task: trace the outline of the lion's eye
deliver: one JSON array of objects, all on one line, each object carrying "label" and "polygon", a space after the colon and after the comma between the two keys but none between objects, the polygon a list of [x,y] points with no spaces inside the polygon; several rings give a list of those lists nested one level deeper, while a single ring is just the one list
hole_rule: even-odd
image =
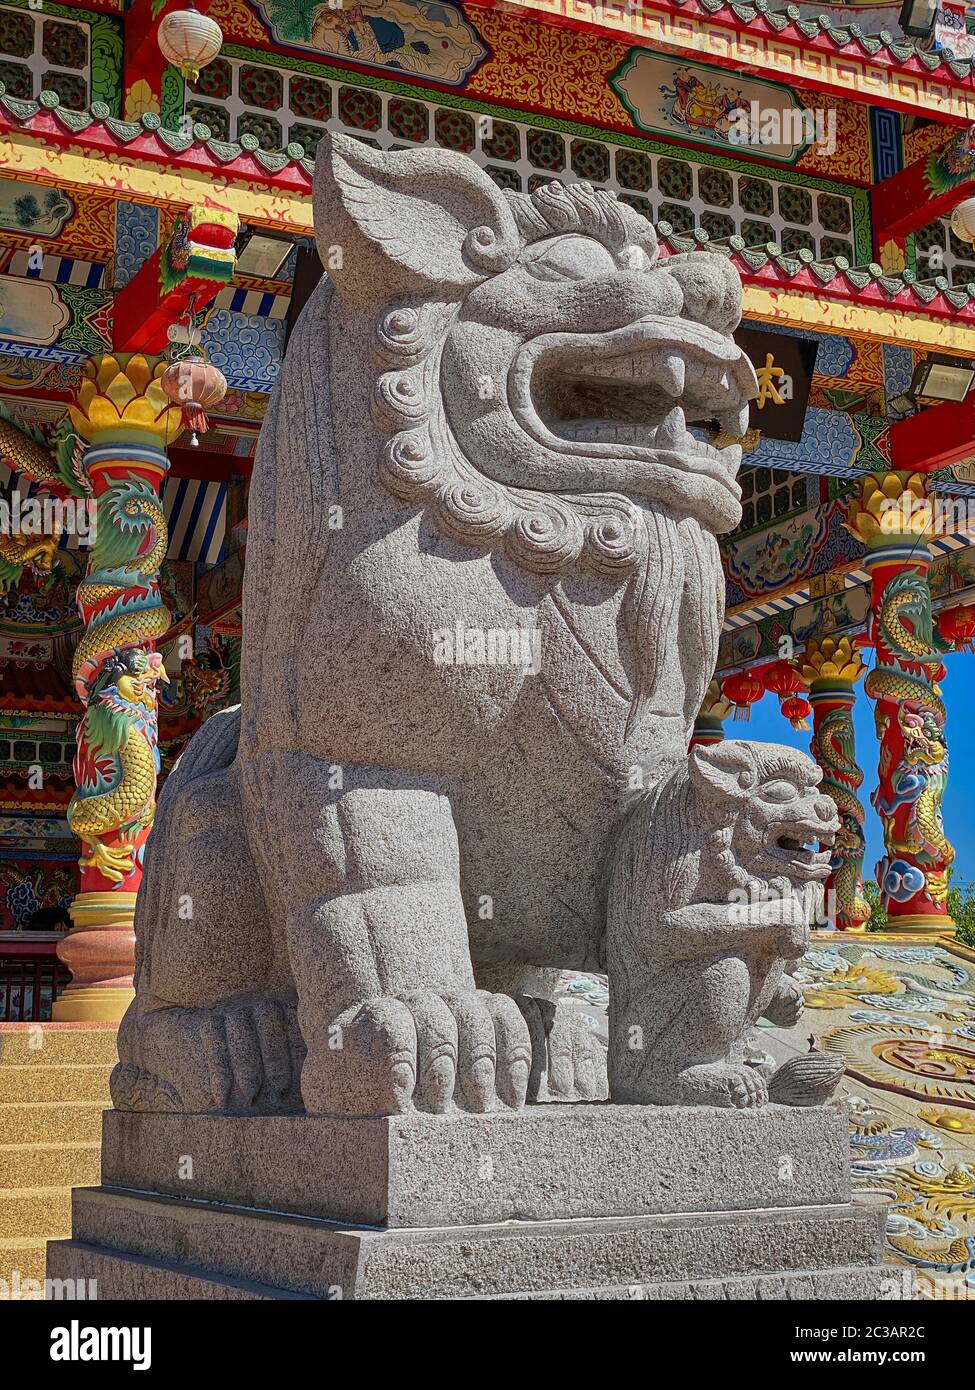
[{"label": "lion's eye", "polygon": [[762,795],[765,800],[775,803],[783,804],[795,800],[798,794],[797,788],[792,784],[783,780],[778,780],[766,784],[762,789]]},{"label": "lion's eye", "polygon": [[596,238],[575,235],[567,235],[542,242],[527,252],[523,261],[525,268],[534,278],[548,282],[591,279],[612,273],[618,268],[611,254]]}]

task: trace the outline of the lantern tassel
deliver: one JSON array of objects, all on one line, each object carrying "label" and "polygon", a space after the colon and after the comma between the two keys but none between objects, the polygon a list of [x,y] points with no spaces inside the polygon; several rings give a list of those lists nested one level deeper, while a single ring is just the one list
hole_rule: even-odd
[{"label": "lantern tassel", "polygon": [[209,420],[203,407],[198,402],[190,401],[183,406],[183,418],[184,426],[194,434],[199,433],[205,433],[209,427]]},{"label": "lantern tassel", "polygon": [[740,704],[735,706],[734,713],[734,719],[739,722],[750,722],[751,708],[750,704]]}]

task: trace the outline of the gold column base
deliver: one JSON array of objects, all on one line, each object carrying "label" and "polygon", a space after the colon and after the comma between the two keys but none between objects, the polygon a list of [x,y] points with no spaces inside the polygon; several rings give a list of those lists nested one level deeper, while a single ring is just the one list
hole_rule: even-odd
[{"label": "gold column base", "polygon": [[72,972],[72,982],[53,1005],[52,1020],[56,1022],[119,1022],[133,997],[134,943],[133,921],[136,893],[91,892],[80,894],[72,904],[70,911],[74,927],[58,944],[58,956]]},{"label": "gold column base", "polygon": [[870,934],[881,935],[887,933],[906,932],[912,934],[927,932],[941,934],[954,933],[956,926],[955,920],[948,915],[920,914],[907,914],[890,918],[881,932]]},{"label": "gold column base", "polygon": [[89,986],[69,987],[55,1002],[52,1009],[52,1022],[120,1022],[135,994],[134,988]]}]

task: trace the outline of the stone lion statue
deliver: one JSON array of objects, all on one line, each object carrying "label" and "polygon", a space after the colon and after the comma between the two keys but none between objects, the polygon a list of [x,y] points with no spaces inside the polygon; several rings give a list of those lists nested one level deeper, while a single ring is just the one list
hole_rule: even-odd
[{"label": "stone lion statue", "polygon": [[[137,910],[136,998],[122,1025],[112,1094],[117,1107],[246,1111],[294,1108],[354,1115],[521,1107],[537,1066],[537,1043],[524,1002],[484,985],[521,964],[597,970],[606,956],[606,864],[634,785],[652,788],[686,762],[689,732],[716,663],[723,585],[715,535],[739,521],[738,446],[714,449],[688,427],[713,420],[737,436],[744,430],[755,372],[730,335],[740,319],[740,279],[720,253],[660,257],[652,225],[613,195],[585,184],[547,184],[529,195],[502,193],[468,157],[432,148],[385,154],[337,134],[319,146],[314,197],[316,235],[326,274],[298,321],[262,431],[250,493],[241,707],[211,718],[192,741],[161,793]],[[591,1056],[579,1045],[577,1096],[593,1095]]]}]

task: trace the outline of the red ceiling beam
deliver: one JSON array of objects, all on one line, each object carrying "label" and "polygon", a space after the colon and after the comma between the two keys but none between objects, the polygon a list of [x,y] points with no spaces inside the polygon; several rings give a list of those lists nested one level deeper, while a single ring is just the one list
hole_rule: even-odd
[{"label": "red ceiling beam", "polygon": [[889,428],[891,468],[896,471],[921,472],[929,473],[975,454],[975,399],[971,402],[945,402],[921,411],[917,414],[893,423]]}]

